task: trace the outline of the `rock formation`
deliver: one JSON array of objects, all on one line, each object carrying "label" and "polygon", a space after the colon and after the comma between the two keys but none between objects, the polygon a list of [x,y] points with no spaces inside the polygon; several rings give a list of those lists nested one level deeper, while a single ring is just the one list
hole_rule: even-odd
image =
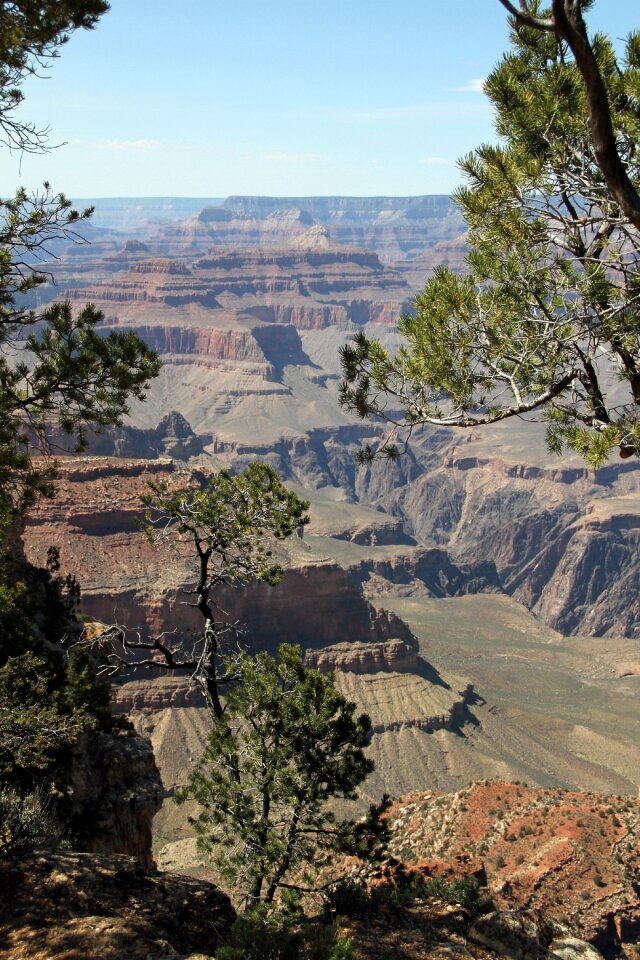
[{"label": "rock formation", "polygon": [[[489,889],[499,907],[540,911],[547,918],[567,924],[609,957],[626,944],[634,944],[640,934],[640,917],[638,835],[640,828],[640,802],[627,798],[532,788],[522,784],[486,780],[454,795],[419,794],[401,799],[388,814],[394,830],[389,853],[428,876],[459,872],[463,863],[484,863]],[[490,919],[479,924],[486,934],[484,942],[499,950],[497,939],[489,940]]]},{"label": "rock formation", "polygon": [[74,752],[71,774],[72,828],[84,848],[99,853],[135,856],[146,869],[154,867],[152,852],[152,821],[162,802],[163,790],[150,745],[147,740],[130,733],[110,734],[97,732],[83,734]]}]

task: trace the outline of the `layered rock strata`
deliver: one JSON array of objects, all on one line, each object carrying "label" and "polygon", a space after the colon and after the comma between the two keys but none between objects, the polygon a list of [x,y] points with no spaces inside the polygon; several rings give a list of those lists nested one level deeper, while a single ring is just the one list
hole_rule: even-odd
[{"label": "layered rock strata", "polygon": [[[331,241],[325,231],[315,226],[287,245],[213,249],[205,256],[184,256],[180,259],[141,259],[138,250],[128,257],[123,254],[117,265],[120,269],[106,271],[96,264],[95,273],[100,281],[91,285],[74,282],[73,271],[63,263],[58,269],[57,298],[80,302],[91,301],[101,308],[112,323],[148,323],[151,318],[166,318],[187,311],[211,328],[233,325],[234,318],[245,316],[258,322],[290,324],[299,329],[320,329],[332,325],[361,324],[371,322],[393,323],[401,312],[410,305],[414,292],[401,275],[381,262],[375,252],[340,245]],[[174,354],[193,351],[173,349]]]}]

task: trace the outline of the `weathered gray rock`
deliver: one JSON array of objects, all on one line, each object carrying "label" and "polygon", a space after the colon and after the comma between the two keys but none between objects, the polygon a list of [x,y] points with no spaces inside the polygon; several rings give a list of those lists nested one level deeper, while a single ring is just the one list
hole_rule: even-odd
[{"label": "weathered gray rock", "polygon": [[560,960],[601,960],[601,954],[590,944],[577,938],[568,935],[554,939],[549,945],[548,949],[550,954]]},{"label": "weathered gray rock", "polygon": [[544,917],[536,911],[496,911],[476,920],[468,932],[469,939],[499,954],[515,960],[582,960],[602,960],[601,954],[588,943],[572,936],[565,927]]}]

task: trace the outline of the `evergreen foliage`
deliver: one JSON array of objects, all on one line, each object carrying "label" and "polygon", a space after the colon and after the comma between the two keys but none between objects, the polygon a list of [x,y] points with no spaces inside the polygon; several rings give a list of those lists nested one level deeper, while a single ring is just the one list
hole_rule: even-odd
[{"label": "evergreen foliage", "polygon": [[44,795],[42,791],[38,791],[22,794],[11,788],[0,788],[0,857],[24,856],[38,846],[57,846],[64,838],[64,831],[53,810],[50,798]]},{"label": "evergreen foliage", "polygon": [[[144,528],[150,541],[174,549],[187,550],[194,559],[196,570],[195,584],[185,594],[194,598],[184,602],[198,610],[202,618],[202,634],[194,640],[192,636],[165,635],[147,640],[133,637],[117,627],[109,632],[111,643],[122,645],[123,655],[119,659],[134,668],[147,667],[189,671],[200,686],[213,716],[221,719],[223,711],[219,688],[237,679],[237,671],[225,664],[225,643],[240,634],[240,625],[230,622],[218,608],[216,593],[223,585],[244,585],[255,581],[275,585],[282,579],[282,567],[272,559],[272,541],[289,537],[297,527],[307,524],[308,503],[284,486],[273,469],[262,463],[254,462],[239,476],[223,470],[213,475],[203,489],[188,488],[170,492],[165,484],[151,484],[149,494],[143,498],[147,511]],[[131,651],[147,651],[150,656],[146,660],[137,653],[131,658]]]},{"label": "evergreen foliage", "polygon": [[85,649],[73,644],[71,633],[76,626],[74,612],[79,599],[77,585],[74,579],[57,574],[55,552],[51,554],[49,571],[23,564],[20,579],[12,581],[0,569],[0,782],[30,788],[47,777],[49,781],[64,780],[73,745],[82,731],[95,728],[110,729],[113,722],[109,706],[110,692],[108,684],[98,676],[95,661]]},{"label": "evergreen foliage", "polygon": [[[81,731],[100,725],[109,727],[108,688],[96,675],[95,664],[86,651],[71,648],[79,593],[74,578],[60,577],[57,551],[51,550],[47,569],[35,569],[23,559],[20,536],[26,512],[39,496],[52,496],[56,465],[51,458],[52,442],[59,433],[71,438],[77,450],[85,447],[87,427],[119,423],[131,399],[143,399],[147,384],[159,369],[157,357],[133,333],[101,332],[102,315],[90,304],[75,314],[68,302],[35,311],[35,291],[51,278],[45,267],[59,241],[84,242],[78,229],[92,210],[74,211],[68,200],[45,183],[42,192],[30,195],[22,188],[12,197],[0,199],[0,778],[23,789],[47,777],[50,783],[63,776],[70,762],[71,749]],[[92,28],[109,6],[104,0],[20,0],[0,3],[0,142],[10,149],[40,152],[47,150],[48,134],[16,113],[24,100],[24,79],[45,72],[75,29]]]},{"label": "evergreen foliage", "polygon": [[351,940],[339,937],[336,926],[318,922],[307,922],[299,909],[286,907],[274,910],[266,904],[259,904],[239,915],[231,930],[228,943],[216,951],[215,960],[356,960]]},{"label": "evergreen foliage", "polygon": [[[62,193],[54,193],[47,182],[42,192],[30,195],[21,187],[12,198],[0,200],[0,544],[6,536],[11,516],[20,518],[40,495],[51,496],[55,465],[49,460],[51,435],[59,431],[72,438],[78,451],[86,446],[86,426],[118,425],[132,398],[144,399],[145,387],[160,369],[156,355],[133,333],[111,332],[104,336],[98,327],[104,316],[89,304],[74,316],[70,303],[58,304],[38,313],[29,307],[34,289],[47,282],[46,262],[51,256],[52,245],[61,240],[84,242],[78,228],[91,214],[91,209],[76,212]],[[0,141],[10,148],[39,152],[47,149],[48,133],[15,115],[24,98],[22,85],[26,77],[40,74],[52,61],[75,28],[92,28],[109,6],[104,0],[24,0],[0,4]],[[32,454],[35,450],[46,458],[34,465]]]},{"label": "evergreen foliage", "polygon": [[399,872],[393,883],[383,883],[369,887],[365,880],[348,878],[337,881],[326,893],[328,907],[338,916],[358,916],[385,908],[400,909],[417,901],[435,900],[458,905],[463,908],[473,917],[493,910],[493,904],[490,896],[473,877],[463,876],[447,881],[441,878],[425,877],[418,873]]},{"label": "evergreen foliage", "polygon": [[[379,418],[391,424],[391,431],[377,452],[393,457],[417,427],[436,425],[468,428],[534,413],[547,421],[549,446],[559,453],[567,444],[597,467],[615,446],[623,457],[640,454],[640,275],[638,268],[640,237],[611,195],[591,141],[584,81],[566,42],[555,33],[514,22],[510,50],[486,80],[485,91],[495,109],[499,145],[484,144],[459,162],[468,183],[454,195],[469,225],[468,275],[460,276],[445,266],[437,269],[416,301],[415,315],[404,316],[398,325],[403,344],[395,356],[362,333],[342,351],[343,372],[342,403],[363,417]],[[595,36],[592,48],[609,98],[618,154],[632,184],[640,185],[640,34],[631,34],[620,63],[608,38]],[[367,449],[362,457],[369,460],[375,453]],[[528,5],[538,15],[538,3]]]},{"label": "evergreen foliage", "polygon": [[48,770],[61,761],[84,727],[86,706],[69,708],[65,701],[63,689],[50,662],[32,653],[26,653],[21,656],[9,658],[0,671],[0,781],[21,785],[34,783]]},{"label": "evergreen foliage", "polygon": [[38,130],[35,125],[16,118],[15,112],[25,98],[21,86],[27,76],[40,74],[59,53],[59,48],[66,42],[73,31],[80,28],[91,29],[110,7],[105,0],[4,0],[0,5],[0,137],[9,148],[30,151],[43,151],[46,147],[48,130]]},{"label": "evergreen foliage", "polygon": [[[39,313],[25,307],[26,295],[49,278],[38,268],[37,256],[45,256],[51,240],[73,236],[72,226],[91,214],[74,212],[63,195],[53,195],[46,184],[44,195],[30,198],[21,190],[13,200],[0,201],[0,504],[6,517],[13,511],[21,516],[40,495],[52,496],[55,466],[49,458],[51,437],[58,431],[73,439],[77,451],[85,448],[87,425],[105,426],[118,424],[127,412],[130,399],[144,399],[146,386],[160,369],[156,355],[132,332],[100,333],[99,324],[105,317],[90,304],[74,315],[69,303],[57,304]],[[34,465],[33,450],[45,459]]]},{"label": "evergreen foliage", "polygon": [[304,667],[299,647],[281,645],[277,660],[265,653],[241,661],[238,684],[227,695],[223,716],[214,724],[202,760],[177,800],[196,799],[202,810],[195,823],[201,847],[210,851],[215,848],[216,863],[239,894],[252,904],[262,901],[270,904],[280,886],[287,885],[292,871],[300,869],[303,884],[310,882],[318,868],[337,850],[368,857],[385,839],[386,826],[378,819],[387,802],[373,809],[364,821],[338,820],[327,807],[331,798],[356,799],[358,788],[374,767],[363,751],[372,728],[368,715],[355,716],[355,705],[344,698],[336,689],[333,677]]}]

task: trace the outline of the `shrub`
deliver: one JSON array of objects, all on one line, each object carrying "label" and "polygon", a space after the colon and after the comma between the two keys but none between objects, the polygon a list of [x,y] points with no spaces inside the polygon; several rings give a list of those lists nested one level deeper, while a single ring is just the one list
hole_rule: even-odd
[{"label": "shrub", "polygon": [[371,899],[365,881],[352,878],[342,878],[325,891],[327,908],[342,916],[355,916],[362,912],[369,904]]},{"label": "shrub", "polygon": [[422,879],[422,885],[415,884],[416,895],[420,889],[421,899],[437,899],[449,903],[458,904],[472,914],[476,915],[487,912],[493,907],[490,898],[486,893],[482,893],[479,883],[472,877],[461,877],[448,882],[438,878],[432,878]]},{"label": "shrub", "polygon": [[231,930],[229,943],[216,951],[215,960],[354,960],[355,956],[350,940],[339,937],[336,925],[307,921],[299,909],[283,909],[270,913],[266,904],[260,904],[238,916]]},{"label": "shrub", "polygon": [[368,909],[378,909],[383,906],[394,907],[404,906],[416,900],[437,900],[459,905],[475,916],[487,912],[492,909],[491,899],[482,889],[474,877],[461,877],[448,882],[441,878],[424,877],[418,874],[400,874],[395,884],[383,884],[373,887],[368,892],[365,882],[356,880],[343,880],[334,885],[327,895],[328,906],[339,915],[358,915]]},{"label": "shrub", "polygon": [[23,856],[38,846],[57,846],[63,839],[63,831],[51,810],[50,801],[39,792],[22,795],[12,789],[0,789],[0,857],[19,855]]}]

